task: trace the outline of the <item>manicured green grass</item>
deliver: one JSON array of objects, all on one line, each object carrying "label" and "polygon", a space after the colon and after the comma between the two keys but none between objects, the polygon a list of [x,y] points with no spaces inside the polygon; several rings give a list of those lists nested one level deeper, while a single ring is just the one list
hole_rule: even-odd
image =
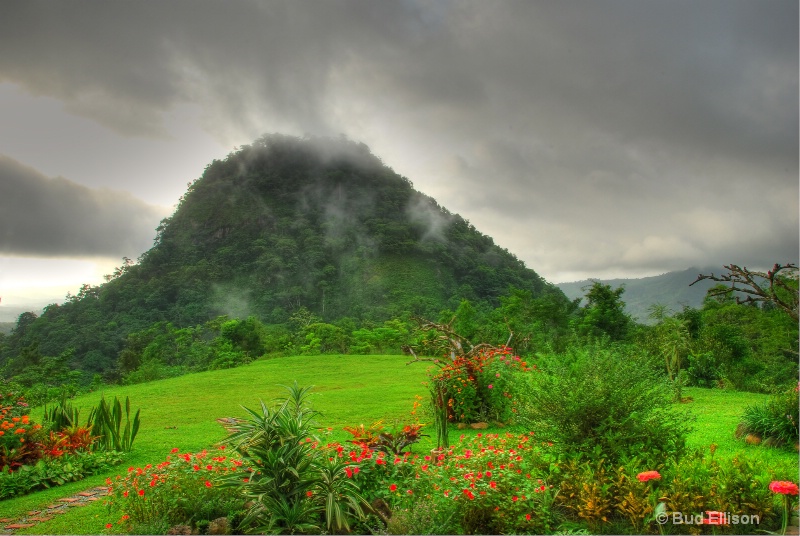
[{"label": "manicured green grass", "polygon": [[744,411],[747,406],[763,403],[768,397],[762,394],[698,388],[685,388],[684,397],[691,397],[692,401],[686,404],[688,410],[695,414],[697,418],[693,432],[688,439],[689,447],[701,449],[709,449],[711,444],[717,444],[716,456],[729,457],[743,454],[747,456],[760,458],[774,468],[787,466],[793,468],[792,474],[797,478],[798,454],[796,450],[771,448],[757,445],[747,445],[743,440],[735,438],[734,433]]},{"label": "manicured green grass", "polygon": [[[428,367],[419,363],[407,365],[408,358],[403,356],[349,356],[329,355],[288,357],[254,362],[241,368],[200,373],[146,384],[109,389],[105,391],[106,398],[130,396],[133,408],[142,408],[142,427],[124,466],[110,472],[111,476],[125,471],[129,467],[161,462],[173,447],[183,452],[196,451],[211,447],[227,434],[216,418],[246,415],[241,405],[257,409],[260,399],[268,402],[284,393],[280,386],[296,381],[301,385],[314,385],[312,404],[321,413],[317,420],[323,428],[332,428],[331,439],[345,442],[350,436],[340,428],[349,425],[369,424],[382,419],[389,427],[394,420],[408,422],[416,418],[410,414],[416,396],[421,396],[423,405],[427,403],[426,372]],[[695,431],[689,439],[690,447],[707,448],[712,442],[718,445],[717,456],[731,456],[742,452],[797,471],[797,453],[790,451],[747,446],[732,436],[744,407],[765,400],[765,395],[701,389],[686,389],[685,395],[694,399],[684,407],[697,415]],[[78,534],[105,532],[105,522],[112,518],[99,501],[92,505],[78,508],[21,533]],[[108,475],[99,475],[83,481],[17,498],[0,502],[0,517],[15,518],[31,510],[42,508],[60,498],[102,484]],[[98,402],[100,392],[78,398],[74,402],[84,416]],[[463,433],[477,433],[452,429],[450,434],[452,443]],[[426,438],[418,448],[422,450],[431,448],[430,438]],[[41,410],[35,409],[31,415],[38,421],[41,416]],[[417,415],[424,423],[427,417]]]}]

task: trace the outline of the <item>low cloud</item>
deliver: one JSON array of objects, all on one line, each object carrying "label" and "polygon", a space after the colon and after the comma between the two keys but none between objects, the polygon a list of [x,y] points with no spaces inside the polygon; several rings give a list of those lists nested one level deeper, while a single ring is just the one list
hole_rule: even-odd
[{"label": "low cloud", "polygon": [[168,214],[166,209],[147,204],[128,193],[104,189],[92,189],[60,177],[50,178],[8,157],[0,155],[0,254],[14,256],[76,257],[82,256],[105,257],[137,257],[152,246],[158,222]]}]

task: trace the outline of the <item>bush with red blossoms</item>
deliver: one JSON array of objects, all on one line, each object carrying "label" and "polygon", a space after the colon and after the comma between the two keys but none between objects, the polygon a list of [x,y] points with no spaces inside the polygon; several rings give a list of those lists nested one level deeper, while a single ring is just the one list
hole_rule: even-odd
[{"label": "bush with red blossoms", "polygon": [[431,374],[430,379],[433,384],[438,385],[445,391],[438,403],[447,405],[448,418],[450,422],[463,423],[471,423],[482,421],[509,422],[516,412],[514,396],[514,378],[515,374],[528,372],[535,369],[520,357],[514,354],[511,348],[505,347],[500,349],[485,350],[473,355],[459,356]]},{"label": "bush with red blossoms", "polygon": [[[354,478],[366,498],[384,500],[393,511],[410,511],[425,503],[427,519],[436,526],[427,529],[439,533],[465,532],[469,533],[550,532],[555,528],[551,508],[556,490],[547,478],[550,465],[556,459],[549,454],[549,447],[536,444],[531,434],[482,434],[469,438],[464,436],[447,451],[418,454],[389,455],[369,449],[343,449],[337,454],[353,463]],[[403,527],[407,533],[423,527]]]},{"label": "bush with red blossoms", "polygon": [[131,467],[122,475],[107,479],[106,484],[112,488],[108,501],[109,511],[115,513],[115,532],[131,532],[138,526],[153,530],[166,529],[175,524],[192,523],[196,526],[197,522],[226,516],[231,512],[242,509],[244,500],[230,489],[223,487],[224,483],[237,475],[243,479],[248,478],[250,472],[243,468],[243,463],[237,455],[221,447],[217,450],[194,453],[182,453],[174,448],[162,463],[155,465],[148,464],[144,467]]}]

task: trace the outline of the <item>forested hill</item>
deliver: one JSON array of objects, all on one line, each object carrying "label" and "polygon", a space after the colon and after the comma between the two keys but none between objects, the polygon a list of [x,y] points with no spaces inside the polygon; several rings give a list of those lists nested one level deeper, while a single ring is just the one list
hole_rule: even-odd
[{"label": "forested hill", "polygon": [[127,334],[166,320],[177,326],[193,326],[225,313],[240,318],[253,315],[265,323],[284,323],[302,307],[329,322],[346,316],[357,322],[384,320],[405,315],[435,316],[443,307],[455,308],[463,298],[493,306],[512,285],[538,296],[548,292],[566,301],[563,293],[456,214],[450,213],[433,199],[414,190],[411,182],[390,170],[363,145],[342,139],[300,139],[270,134],[207,166],[202,177],[190,184],[173,215],[160,223],[154,246],[135,263],[125,263],[108,282],[98,287],[86,287],[62,304],[48,306],[39,318],[25,314],[6,345],[3,360],[26,351],[43,356],[57,356],[72,348],[71,359],[85,371],[105,372],[115,361]]}]

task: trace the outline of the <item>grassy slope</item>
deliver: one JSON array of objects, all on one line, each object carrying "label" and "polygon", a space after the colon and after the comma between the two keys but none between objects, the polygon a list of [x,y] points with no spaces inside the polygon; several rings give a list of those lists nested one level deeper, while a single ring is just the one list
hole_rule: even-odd
[{"label": "grassy slope", "polygon": [[[142,407],[142,430],[125,465],[139,466],[162,461],[170,449],[176,447],[184,451],[199,451],[222,439],[226,432],[214,420],[220,417],[244,415],[240,406],[257,407],[259,399],[269,400],[282,394],[280,385],[296,381],[302,385],[314,385],[313,404],[322,414],[318,420],[322,426],[335,428],[333,438],[343,441],[349,436],[340,429],[346,425],[369,424],[380,419],[390,422],[394,419],[408,419],[416,395],[426,397],[425,381],[427,367],[421,364],[405,365],[408,358],[401,356],[302,356],[256,362],[238,369],[200,373],[141,385],[108,389],[105,397],[130,395],[133,407]],[[695,433],[690,438],[691,445],[700,448],[717,443],[717,456],[728,456],[743,452],[768,459],[771,465],[797,468],[797,453],[756,447],[748,447],[734,439],[732,434],[744,406],[764,400],[764,395],[687,388],[686,394],[695,400],[688,406],[698,417]],[[108,517],[102,504],[93,504],[59,516],[28,531],[34,533],[102,533]],[[50,504],[57,499],[103,483],[107,474],[20,498],[0,502],[0,517],[15,517]],[[84,415],[99,397],[98,393],[76,399]],[[462,432],[453,429],[451,433],[453,440]],[[39,410],[32,413],[38,419]]]}]

